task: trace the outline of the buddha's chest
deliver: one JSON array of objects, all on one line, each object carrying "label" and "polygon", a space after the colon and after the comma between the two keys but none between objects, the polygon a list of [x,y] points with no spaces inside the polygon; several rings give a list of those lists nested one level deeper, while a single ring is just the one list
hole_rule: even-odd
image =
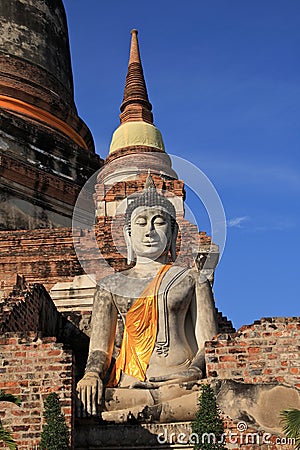
[{"label": "buddha's chest", "polygon": [[155,300],[155,296],[143,297],[143,292],[146,286],[146,283],[138,283],[130,289],[128,287],[123,289],[123,295],[115,295],[115,302],[119,313],[125,318],[127,313],[134,304],[144,298],[145,303],[148,301],[157,301],[157,306],[159,316],[167,307],[169,313],[175,313],[186,310],[193,296],[193,290],[191,286],[187,285],[183,282],[167,289],[160,289],[157,295],[157,300]]}]

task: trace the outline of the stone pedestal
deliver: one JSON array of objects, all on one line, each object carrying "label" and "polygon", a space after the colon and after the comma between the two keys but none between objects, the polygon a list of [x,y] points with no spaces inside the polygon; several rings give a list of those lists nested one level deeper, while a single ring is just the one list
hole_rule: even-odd
[{"label": "stone pedestal", "polygon": [[[218,405],[222,414],[228,447],[232,450],[252,450],[269,449],[271,445],[276,444],[276,449],[290,450],[290,446],[285,444],[289,441],[284,441],[280,416],[281,411],[288,408],[300,408],[300,396],[299,389],[289,386],[259,383],[253,384],[241,383],[231,380],[209,381],[215,392]],[[193,449],[195,443],[201,442],[203,438],[205,443],[210,436],[205,434],[199,436],[191,432],[191,423],[195,415],[196,400],[194,404],[194,413],[193,415],[189,396],[182,396],[178,401],[177,414],[191,420],[174,422],[171,408],[169,408],[171,422],[164,418],[160,423],[154,418],[151,423],[139,423],[133,414],[128,414],[127,423],[118,423],[101,421],[96,419],[77,419],[75,429],[75,450],[153,450],[176,449]],[[190,404],[190,413],[185,412]]]},{"label": "stone pedestal", "polygon": [[75,438],[75,450],[115,450],[119,449],[126,450],[146,450],[185,449],[193,449],[193,443],[190,442],[192,432],[190,422],[182,422],[151,424],[104,424],[88,419],[82,419],[76,423]]}]

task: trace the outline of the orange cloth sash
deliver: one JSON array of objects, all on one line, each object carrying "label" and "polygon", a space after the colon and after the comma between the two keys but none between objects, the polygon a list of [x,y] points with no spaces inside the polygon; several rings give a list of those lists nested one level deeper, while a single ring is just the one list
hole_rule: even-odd
[{"label": "orange cloth sash", "polygon": [[170,264],[165,264],[158,272],[154,278],[144,290],[129,310],[126,316],[123,338],[119,355],[116,360],[115,365],[107,386],[116,386],[120,380],[121,374],[123,372],[136,378],[141,381],[145,381],[146,377],[146,372],[155,344],[157,334],[158,316],[158,292],[162,279],[171,266]]},{"label": "orange cloth sash", "polygon": [[88,148],[85,142],[81,136],[70,126],[65,122],[52,114],[38,107],[17,99],[8,96],[0,95],[0,108],[6,109],[15,113],[27,116],[33,119],[43,123],[52,128],[55,128],[66,135],[70,138],[80,146],[87,150]]}]

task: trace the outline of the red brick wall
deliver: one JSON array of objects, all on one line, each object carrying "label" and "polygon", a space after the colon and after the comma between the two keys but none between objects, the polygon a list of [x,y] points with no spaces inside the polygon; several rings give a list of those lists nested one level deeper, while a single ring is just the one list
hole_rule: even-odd
[{"label": "red brick wall", "polygon": [[39,296],[35,290],[33,294],[28,292],[29,295],[19,292],[15,290],[12,294],[2,301],[0,308],[0,335],[7,331],[26,331],[31,330],[33,331],[38,329],[39,303]]},{"label": "red brick wall", "polygon": [[0,335],[6,332],[24,332],[33,331],[37,334],[42,331],[43,336],[57,336],[62,327],[62,319],[53,302],[48,293],[42,285],[35,284],[30,289],[25,285],[21,285],[18,289],[14,289],[6,298],[1,301],[0,306]]},{"label": "red brick wall", "polygon": [[20,333],[7,333],[0,338],[0,371],[1,375],[0,388],[8,392],[19,396],[22,402],[20,407],[2,402],[0,404],[0,417],[4,426],[11,431],[18,445],[18,450],[32,450],[39,443],[43,420],[42,414],[44,401],[48,394],[54,391],[58,393],[65,418],[70,429],[73,424],[73,395],[74,378],[72,362],[73,360],[71,351],[65,348],[62,343],[57,343],[55,337],[49,338],[37,339],[35,333],[24,334]]},{"label": "red brick wall", "polygon": [[1,176],[9,183],[17,183],[31,190],[33,194],[37,192],[42,192],[45,196],[59,200],[69,205],[74,205],[77,197],[80,191],[80,187],[72,181],[66,181],[55,175],[50,174],[36,168],[16,159],[2,155],[1,154],[0,163],[0,170]]},{"label": "red brick wall", "polygon": [[[67,280],[72,280],[74,276],[83,272],[81,267],[77,259],[73,244],[72,232],[71,228],[60,228],[56,229],[49,229],[13,231],[0,231],[0,281],[2,281],[3,289],[7,295],[12,289],[16,280],[16,274],[20,274],[24,275],[28,283],[42,283],[48,290],[58,281]],[[80,232],[78,232],[75,238],[80,239]]]},{"label": "red brick wall", "polygon": [[[137,192],[141,192],[144,188],[147,176],[147,173],[140,175],[138,180],[123,181],[117,182],[112,185],[105,186],[99,183],[95,187],[96,192],[94,196],[95,203],[97,204],[98,201],[104,201],[109,202],[124,199],[133,194]],[[166,196],[176,196],[181,198],[185,198],[184,182],[180,180],[164,180],[159,176],[154,174],[150,174],[153,180],[157,189],[166,191]],[[100,172],[100,176],[102,175]]]},{"label": "red brick wall", "polygon": [[266,383],[277,382],[295,386],[300,388],[300,322],[299,318],[288,318],[276,317],[274,318],[264,318],[253,323],[255,324],[248,326],[244,326],[235,333],[218,335],[214,340],[206,343],[206,353],[207,373],[208,377],[217,377],[220,379],[228,379],[240,381],[247,383]]}]

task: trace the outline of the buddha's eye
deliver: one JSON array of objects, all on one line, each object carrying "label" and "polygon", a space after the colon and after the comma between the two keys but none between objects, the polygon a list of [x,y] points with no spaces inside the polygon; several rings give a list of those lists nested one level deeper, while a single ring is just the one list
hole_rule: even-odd
[{"label": "buddha's eye", "polygon": [[155,217],[154,224],[157,225],[164,225],[166,224],[166,220],[165,219],[161,217],[157,217],[156,219]]},{"label": "buddha's eye", "polygon": [[144,226],[148,223],[147,222],[146,220],[142,218],[138,218],[135,222],[136,225],[140,226]]}]

